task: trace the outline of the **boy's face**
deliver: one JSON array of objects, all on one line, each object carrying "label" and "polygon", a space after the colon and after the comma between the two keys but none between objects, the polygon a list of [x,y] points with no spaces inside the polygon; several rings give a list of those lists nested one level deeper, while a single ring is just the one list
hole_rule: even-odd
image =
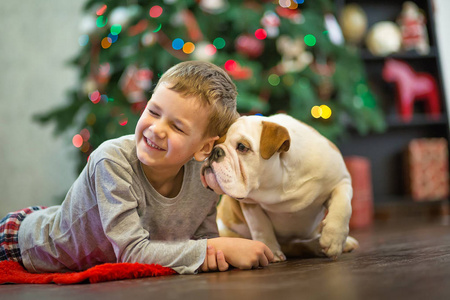
[{"label": "boy's face", "polygon": [[216,139],[215,137],[204,137],[203,134],[208,126],[209,113],[208,109],[199,105],[198,101],[194,98],[184,98],[177,93],[167,88],[165,84],[160,84],[152,96],[140,118],[137,124],[135,132],[137,151],[137,155],[139,159],[145,166],[163,168],[178,170],[194,156],[198,160],[202,160],[206,158],[211,150]]}]

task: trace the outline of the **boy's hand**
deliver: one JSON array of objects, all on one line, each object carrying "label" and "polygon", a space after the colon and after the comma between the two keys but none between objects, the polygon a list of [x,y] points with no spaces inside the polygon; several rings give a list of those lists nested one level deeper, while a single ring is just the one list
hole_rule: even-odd
[{"label": "boy's hand", "polygon": [[247,239],[239,238],[220,237],[218,238],[208,239],[208,245],[212,245],[218,251],[216,252],[222,251],[225,258],[226,262],[235,267],[241,269],[249,269],[267,266],[274,258],[272,251],[262,242]]},{"label": "boy's hand", "polygon": [[219,270],[220,271],[224,271],[228,270],[229,266],[225,259],[223,252],[219,250],[219,251],[216,252],[216,250],[213,246],[208,244],[207,248],[207,252],[204,263],[201,265],[200,269],[204,272],[215,271]]}]

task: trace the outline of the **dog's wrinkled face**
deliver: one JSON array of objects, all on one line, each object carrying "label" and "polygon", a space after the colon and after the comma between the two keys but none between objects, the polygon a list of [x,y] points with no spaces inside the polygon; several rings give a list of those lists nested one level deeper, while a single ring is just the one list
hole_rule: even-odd
[{"label": "dog's wrinkled face", "polygon": [[290,138],[287,130],[283,127],[274,123],[264,121],[264,117],[254,116],[240,117],[228,130],[225,141],[223,143],[216,145],[210,156],[202,168],[201,176],[203,185],[213,190],[218,194],[226,194],[238,200],[246,198],[251,191],[257,189],[261,183],[261,172],[267,172],[270,165],[269,161],[279,159],[279,155],[273,155],[278,152],[284,152],[288,150],[290,145]]}]

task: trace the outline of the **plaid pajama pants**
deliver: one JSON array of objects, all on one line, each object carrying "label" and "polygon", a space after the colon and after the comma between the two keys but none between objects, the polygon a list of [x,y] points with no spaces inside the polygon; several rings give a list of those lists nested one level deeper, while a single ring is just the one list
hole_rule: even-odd
[{"label": "plaid pajama pants", "polygon": [[27,215],[33,212],[39,210],[44,209],[47,207],[39,206],[33,206],[14,212],[8,213],[0,222],[0,261],[7,260],[16,261],[21,263],[22,261],[20,250],[18,242],[18,234],[20,225]]}]

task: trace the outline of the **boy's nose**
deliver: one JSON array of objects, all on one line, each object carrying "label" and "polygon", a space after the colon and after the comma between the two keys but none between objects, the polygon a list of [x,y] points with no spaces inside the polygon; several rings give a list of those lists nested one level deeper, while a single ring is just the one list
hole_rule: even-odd
[{"label": "boy's nose", "polygon": [[154,122],[150,127],[150,128],[157,137],[163,139],[161,138],[165,138],[166,134],[166,132],[165,125],[161,122]]}]

